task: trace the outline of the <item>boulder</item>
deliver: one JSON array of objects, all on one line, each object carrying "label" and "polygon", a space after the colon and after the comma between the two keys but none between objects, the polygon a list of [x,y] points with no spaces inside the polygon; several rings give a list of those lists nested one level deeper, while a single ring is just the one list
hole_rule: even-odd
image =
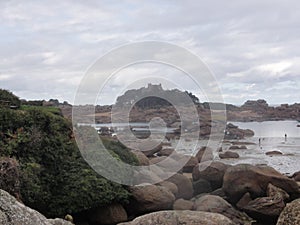
[{"label": "boulder", "polygon": [[246,213],[259,221],[271,223],[275,222],[285,206],[285,200],[288,200],[289,196],[285,191],[271,184],[268,184],[267,191],[267,196],[269,197],[264,197],[253,199],[255,200],[251,200],[246,204],[245,204],[241,207]]},{"label": "boulder", "polygon": [[210,193],[212,190],[210,183],[206,180],[202,179],[198,179],[198,180],[193,182],[194,196],[199,194],[206,193]]},{"label": "boulder", "polygon": [[48,219],[44,216],[38,212],[26,206],[19,202],[15,198],[5,191],[0,189],[0,224],[7,225],[30,225],[34,224],[45,225],[72,225],[72,223],[62,219]]},{"label": "boulder", "polygon": [[170,147],[166,147],[168,148],[164,148],[160,150],[157,154],[159,156],[168,156],[175,152],[174,148]]},{"label": "boulder", "polygon": [[181,211],[174,210],[172,211],[163,211],[151,213],[137,218],[130,222],[122,223],[118,225],[180,225],[184,224],[193,225],[198,225],[202,224],[209,225],[237,225],[228,218],[220,214],[215,213],[201,212],[185,210]]},{"label": "boulder", "polygon": [[92,210],[91,211],[89,214],[89,222],[96,225],[98,224],[101,225],[109,225],[118,223],[122,222],[127,221],[127,214],[125,210],[122,205],[118,204],[113,204],[111,205],[110,205],[102,207],[98,207]]},{"label": "boulder", "polygon": [[132,213],[139,214],[149,212],[162,210],[171,209],[175,200],[175,197],[171,191],[165,187],[161,186],[153,185],[140,185],[138,186],[134,186],[129,188],[130,193],[131,192],[133,199],[130,204],[128,208]]},{"label": "boulder", "polygon": [[222,159],[233,158],[239,158],[239,154],[235,152],[229,151],[227,151],[223,153],[219,153],[219,157]]},{"label": "boulder", "polygon": [[187,200],[192,198],[194,190],[193,191],[193,186],[191,180],[189,179],[185,176],[177,173],[178,174],[175,174],[171,177],[166,180],[173,183],[177,186],[178,190],[178,194],[176,196],[177,199],[182,198]]},{"label": "boulder", "polygon": [[194,181],[201,179],[207,180],[210,183],[213,190],[217,189],[221,187],[222,187],[223,181],[223,177],[225,173],[225,171],[231,166],[225,164],[221,162],[213,161],[215,162],[207,162],[201,163],[194,167],[192,175]]},{"label": "boulder", "polygon": [[198,163],[198,161],[196,157],[182,154],[178,153],[177,153],[170,156],[168,157],[170,158],[174,160],[175,160],[177,166],[178,164],[182,165],[182,171],[185,173],[192,173],[193,169]]},{"label": "boulder", "polygon": [[269,183],[267,187],[267,195],[268,197],[272,197],[274,199],[283,199],[281,200],[285,201],[289,200],[290,197],[288,193],[283,190],[282,189],[275,186],[270,183]]},{"label": "boulder", "polygon": [[274,199],[271,197],[261,197],[253,200],[249,202],[246,205],[242,207],[242,210],[255,219],[259,221],[267,222],[271,223],[275,221],[280,214],[283,209],[284,209],[285,205],[284,201],[281,199]]},{"label": "boulder", "polygon": [[210,161],[214,159],[213,150],[212,148],[208,147],[201,147],[198,151],[195,156],[198,160],[199,164],[201,162]]},{"label": "boulder", "polygon": [[197,211],[203,211],[208,212],[219,213],[227,217],[237,224],[248,224],[250,225],[253,220],[248,216],[244,213],[240,212],[239,211],[235,209],[226,201],[222,198],[218,196],[210,195],[205,195],[195,200],[195,207]]},{"label": "boulder", "polygon": [[142,184],[147,183],[154,184],[162,181],[162,179],[165,173],[166,173],[164,168],[153,165],[151,166],[151,170],[147,169],[147,168],[135,171],[133,177],[134,184]]},{"label": "boulder", "polygon": [[220,188],[215,190],[209,193],[212,195],[215,195],[221,197],[225,200],[227,201],[227,198],[222,188]]},{"label": "boulder", "polygon": [[234,145],[232,146],[231,147],[230,145],[229,150],[241,150],[246,149],[248,148],[244,145],[240,146]]},{"label": "boulder", "polygon": [[178,188],[174,183],[167,181],[163,181],[159,183],[156,185],[162,186],[166,188],[174,194],[175,197],[178,193]]},{"label": "boulder", "polygon": [[283,211],[281,213],[279,217],[276,225],[299,225],[300,223],[300,199],[297,199],[291,202],[292,203],[287,204]]},{"label": "boulder", "polygon": [[300,181],[300,171],[299,171],[295,173],[290,177],[292,178],[296,181]]},{"label": "boulder", "polygon": [[187,200],[181,199],[177,199],[174,203],[173,205],[173,209],[176,210],[193,210],[194,208],[194,202]]},{"label": "boulder", "polygon": [[173,159],[173,158],[165,156],[160,156],[162,157],[155,157],[150,159],[150,164],[154,164],[161,163],[159,166],[160,169],[166,172],[179,172],[177,171],[178,166],[178,162]]},{"label": "boulder", "polygon": [[186,164],[183,166],[182,171],[185,173],[192,173],[192,172],[194,168],[198,163],[198,161],[196,157],[190,156],[184,156],[189,158]]},{"label": "boulder", "polygon": [[247,192],[236,204],[237,208],[239,209],[243,209],[249,202],[253,200],[251,197],[251,195]]},{"label": "boulder", "polygon": [[160,143],[154,140],[145,140],[147,141],[143,141],[140,143],[135,144],[137,145],[135,149],[137,149],[139,150],[148,157],[149,157],[158,152],[162,149],[162,143]]},{"label": "boulder", "polygon": [[269,151],[264,154],[271,156],[278,155],[283,155],[283,153],[279,151],[275,150],[271,151]]},{"label": "boulder", "polygon": [[132,152],[136,157],[138,160],[140,166],[148,166],[150,164],[149,160],[145,155],[145,154],[140,151],[136,150],[132,151]]},{"label": "boulder", "polygon": [[295,197],[299,196],[299,187],[295,181],[281,174],[277,171],[270,167],[266,166],[255,166],[247,164],[240,164],[231,167],[227,169],[224,175],[223,182],[223,189],[225,193],[228,197],[232,203],[238,202],[243,195],[248,192],[250,193],[252,199],[260,197],[266,196],[266,192],[268,184],[270,183],[282,189],[292,196]]}]

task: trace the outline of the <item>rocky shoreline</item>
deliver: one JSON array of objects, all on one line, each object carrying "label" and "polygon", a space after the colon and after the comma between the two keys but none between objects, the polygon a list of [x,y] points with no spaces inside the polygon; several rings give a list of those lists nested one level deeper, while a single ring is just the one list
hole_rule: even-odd
[{"label": "rocky shoreline", "polygon": [[[300,218],[300,181],[299,172],[290,177],[282,174],[269,166],[259,165],[240,164],[232,166],[219,161],[213,161],[212,149],[203,146],[195,156],[191,157],[181,170],[171,176],[167,180],[161,181],[155,184],[143,183],[137,186],[127,187],[132,196],[128,204],[122,204],[116,203],[90,210],[83,220],[79,220],[75,215],[74,223],[80,225],[110,225],[114,224],[131,225],[161,225],[198,224],[217,225],[222,224],[234,225],[238,224],[243,225],[251,224],[262,225],[281,225],[285,224],[294,225],[299,224]],[[31,209],[24,206],[6,192],[1,190],[0,207],[0,218],[1,224],[47,224],[66,225],[71,223],[61,219],[50,220]],[[145,153],[138,151],[132,151],[136,156],[140,165],[146,166],[153,165],[174,153],[177,158],[187,157],[174,152],[169,146],[162,146],[154,151]],[[154,181],[161,175],[168,172],[168,167],[163,170],[158,170],[151,177]],[[171,169],[178,162],[174,160],[168,165]]]}]

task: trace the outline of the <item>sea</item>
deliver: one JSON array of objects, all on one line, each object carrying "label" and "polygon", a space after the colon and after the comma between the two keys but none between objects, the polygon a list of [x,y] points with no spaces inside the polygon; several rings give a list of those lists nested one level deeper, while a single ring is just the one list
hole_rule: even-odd
[{"label": "sea", "polygon": [[[218,153],[215,153],[215,158],[214,160],[223,162],[232,165],[243,163],[255,165],[266,165],[270,166],[284,174],[291,175],[300,170],[300,127],[296,126],[300,124],[298,121],[290,121],[288,120],[284,121],[275,121],[253,122],[229,122],[243,129],[250,129],[254,131],[255,135],[238,141],[245,142],[250,142],[253,144],[246,144],[247,149],[239,150],[229,150],[236,152],[241,156],[237,159],[221,159],[218,157]],[[184,154],[190,155],[194,154],[193,148],[196,144],[192,141],[187,140],[180,144],[177,141],[173,142],[173,146],[180,152]],[[222,150],[227,151],[232,144],[229,140],[221,142]],[[282,155],[276,155],[270,156],[265,154],[270,151],[279,151],[283,153]],[[208,140],[199,140],[196,149],[207,144]],[[261,142],[259,145],[259,138]],[[230,140],[235,141],[237,140]]]}]

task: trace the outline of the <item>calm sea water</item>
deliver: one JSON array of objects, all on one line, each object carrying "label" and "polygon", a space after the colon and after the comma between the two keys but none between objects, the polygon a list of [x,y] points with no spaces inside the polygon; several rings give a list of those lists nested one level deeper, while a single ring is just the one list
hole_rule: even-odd
[{"label": "calm sea water", "polygon": [[[300,127],[296,127],[299,123],[296,121],[267,121],[263,122],[230,122],[244,129],[250,129],[255,132],[255,136],[240,141],[246,141],[253,142],[253,145],[247,145],[247,150],[231,150],[239,153],[240,157],[239,159],[219,159],[217,155],[215,160],[224,162],[225,163],[233,165],[243,163],[254,164],[252,165],[263,164],[268,165],[285,174],[292,174],[295,172],[300,171]],[[195,142],[184,142],[179,145],[174,141],[173,146],[180,152],[186,154],[193,154],[193,148],[196,144]],[[268,156],[264,153],[274,150],[281,151],[284,155],[272,156]],[[226,142],[222,144],[223,151],[227,151],[231,144]],[[199,147],[207,145],[207,141],[203,140],[196,145]],[[261,137],[261,144],[260,147],[258,141]],[[287,134],[287,139],[285,142],[285,134]]]}]

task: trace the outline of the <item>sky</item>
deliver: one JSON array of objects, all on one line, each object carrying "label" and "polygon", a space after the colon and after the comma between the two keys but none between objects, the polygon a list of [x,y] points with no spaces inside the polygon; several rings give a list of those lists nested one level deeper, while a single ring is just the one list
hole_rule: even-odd
[{"label": "sky", "polygon": [[[46,99],[54,98],[73,103],[77,91],[82,79],[97,59],[119,46],[139,41],[161,41],[171,43],[182,47],[197,55],[207,65],[218,84],[225,102],[240,105],[249,99],[266,99],[269,104],[291,103],[300,102],[300,3],[296,0],[230,0],[226,1],[218,0],[203,1],[155,0],[150,1],[136,0],[115,1],[111,0],[63,0],[40,1],[36,0],[1,0],[0,5],[0,88],[7,89],[24,99]],[[112,103],[117,95],[126,87],[137,81],[140,74],[170,78],[200,97],[201,91],[186,82],[182,75],[164,65],[148,65],[129,68],[106,85],[101,96],[104,103]]]}]

